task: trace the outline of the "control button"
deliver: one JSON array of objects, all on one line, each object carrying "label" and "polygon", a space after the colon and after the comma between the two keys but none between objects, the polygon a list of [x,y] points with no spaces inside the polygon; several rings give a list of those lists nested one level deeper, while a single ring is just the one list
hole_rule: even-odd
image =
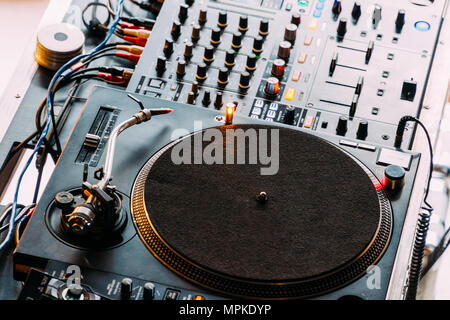
[{"label": "control button", "polygon": [[301,17],[299,13],[293,13],[291,17],[291,23],[297,26],[299,26],[301,22]]},{"label": "control button", "polygon": [[266,80],[265,89],[265,93],[270,96],[274,96],[278,94],[279,90],[279,86],[280,84],[278,79],[274,77],[271,77]]},{"label": "control button", "polygon": [[364,78],[363,76],[359,76],[358,79],[355,89],[355,94],[360,95],[361,93],[364,82]]},{"label": "control button", "polygon": [[206,90],[205,89],[202,101],[203,106],[208,106],[211,102],[211,96],[210,91]]},{"label": "control button", "polygon": [[374,46],[374,42],[372,41],[370,41],[368,47],[366,51],[365,60],[365,64],[368,64],[371,58],[373,52]]},{"label": "control button", "polygon": [[170,57],[173,52],[173,40],[169,39],[166,39],[165,42],[164,49],[163,47],[163,52],[166,57]]},{"label": "control button", "polygon": [[409,170],[411,162],[412,156],[411,154],[406,153],[399,151],[394,150],[385,148],[381,148],[377,161],[377,164],[389,165],[394,164],[392,165],[397,165],[404,168],[404,169]]},{"label": "control button", "polygon": [[381,12],[382,10],[381,6],[377,4],[375,4],[374,10],[372,16],[372,25],[375,30],[378,26],[380,19],[381,21],[382,16]]},{"label": "control button", "polygon": [[235,52],[231,49],[230,49],[226,51],[225,60],[225,62],[224,63],[227,68],[232,68],[235,64]]},{"label": "control button", "polygon": [[288,100],[293,100],[295,96],[296,91],[295,90],[294,88],[288,88],[285,95],[285,99]]},{"label": "control button", "polygon": [[264,37],[268,35],[269,31],[269,21],[267,20],[261,20],[260,23],[259,31],[259,35],[260,35]]},{"label": "control button", "polygon": [[357,143],[352,141],[346,140],[341,139],[339,142],[340,145],[348,146],[350,147],[357,148],[358,144]]},{"label": "control button", "polygon": [[200,81],[202,81],[206,79],[207,77],[207,65],[205,63],[201,63],[197,65],[196,79]]},{"label": "control button", "polygon": [[183,60],[179,60],[177,65],[176,74],[181,77],[181,76],[185,75],[186,62]]},{"label": "control button", "polygon": [[144,284],[143,291],[143,299],[146,300],[153,300],[155,295],[155,285],[152,283],[148,282]]},{"label": "control button", "polygon": [[207,21],[207,10],[205,9],[200,9],[199,12],[198,21],[200,25],[204,25]]},{"label": "control button", "polygon": [[177,39],[179,36],[181,32],[181,23],[179,21],[175,21],[172,26],[171,33],[172,37],[175,39]]},{"label": "control button", "polygon": [[428,22],[424,21],[418,21],[416,22],[415,22],[414,26],[416,30],[423,32],[430,30],[430,24]]},{"label": "control button", "polygon": [[273,76],[278,77],[282,77],[284,74],[285,70],[285,66],[286,64],[284,60],[280,59],[276,59],[275,61],[274,59],[272,66],[272,70],[271,72]]},{"label": "control button", "polygon": [[256,54],[260,54],[263,50],[263,48],[264,38],[261,36],[256,36],[254,39],[253,43],[253,47],[252,51]]},{"label": "control button", "polygon": [[294,124],[295,116],[295,107],[290,105],[286,106],[284,113],[283,123],[287,124],[292,125]]},{"label": "control button", "polygon": [[222,29],[226,27],[227,25],[227,12],[225,11],[220,11],[218,16],[218,20],[217,25]]},{"label": "control button", "polygon": [[221,42],[221,30],[217,27],[215,27],[211,29],[211,33],[210,42],[213,46],[218,46]]},{"label": "control button", "polygon": [[158,74],[163,73],[166,69],[166,65],[167,59],[164,57],[159,56],[157,60],[156,66],[155,68],[158,73]]},{"label": "control button", "polygon": [[318,18],[320,18],[322,13],[322,11],[320,10],[315,10],[313,13],[313,17]]},{"label": "control button", "polygon": [[357,106],[359,99],[359,95],[355,94],[352,99],[352,100],[349,111],[349,116],[353,118],[356,112]]},{"label": "control button", "polygon": [[345,135],[347,131],[347,127],[348,119],[344,116],[340,116],[338,122],[338,124],[336,130],[336,134],[344,136]]},{"label": "control button", "polygon": [[395,20],[396,31],[397,33],[401,33],[403,27],[405,23],[405,10],[401,9],[400,9],[397,14],[396,21]]},{"label": "control button", "polygon": [[301,76],[301,72],[298,70],[293,70],[292,76],[291,80],[292,78],[292,81],[298,82],[300,80]]},{"label": "control button", "polygon": [[204,297],[200,295],[196,295],[193,300],[205,300],[205,297]]},{"label": "control button", "polygon": [[337,20],[337,19],[340,14],[342,10],[342,5],[340,0],[334,0],[332,8],[332,11],[334,19]]},{"label": "control button", "polygon": [[329,70],[329,76],[332,77],[334,73],[337,64],[338,58],[338,54],[339,53],[335,52],[334,53],[331,60]]},{"label": "control button", "polygon": [[318,26],[319,22],[319,19],[317,18],[311,18],[309,23],[308,28],[311,30],[316,30]]},{"label": "control button", "polygon": [[372,145],[365,144],[359,143],[358,146],[359,149],[361,149],[374,152],[375,150],[376,152],[376,147]]},{"label": "control button", "polygon": [[218,77],[217,81],[219,86],[224,86],[228,84],[228,69],[223,67],[219,69],[218,73]]},{"label": "control button", "polygon": [[321,128],[326,129],[328,126],[328,122],[327,121],[323,121],[321,125]]},{"label": "control button", "polygon": [[239,86],[241,90],[246,91],[250,86],[250,82],[251,76],[249,72],[247,72],[245,71],[241,73],[240,78]]},{"label": "control button", "polygon": [[194,43],[198,41],[200,38],[201,25],[195,24],[192,28],[191,38]]},{"label": "control button", "polygon": [[404,185],[405,170],[401,167],[396,165],[389,165],[385,170],[383,179],[382,180],[382,184],[384,188],[388,191],[393,193],[397,193],[401,191]]},{"label": "control button", "polygon": [[361,120],[359,123],[357,131],[356,138],[360,140],[364,140],[367,138],[368,132],[368,122],[365,120]]},{"label": "control button", "polygon": [[167,289],[165,297],[165,300],[177,300],[180,293],[179,291],[171,289]]},{"label": "control button", "polygon": [[255,70],[256,70],[256,65],[257,59],[255,54],[251,54],[247,56],[246,66],[246,70],[251,73],[252,72]]},{"label": "control button", "polygon": [[361,6],[359,2],[355,2],[353,6],[351,14],[352,18],[352,22],[355,24],[357,24],[359,19],[361,15]]},{"label": "control button", "polygon": [[242,36],[243,36],[241,32],[237,31],[238,32],[234,32],[232,38],[232,43],[231,45],[234,50],[238,51],[242,46]]},{"label": "control button", "polygon": [[222,92],[217,92],[214,103],[214,105],[216,109],[220,109],[223,105],[223,96]]},{"label": "control button", "polygon": [[187,59],[191,58],[193,54],[192,51],[193,53],[193,43],[189,42],[187,42],[185,46],[184,53],[184,57]]},{"label": "control button", "polygon": [[347,19],[345,18],[341,18],[339,21],[338,27],[337,30],[337,39],[338,41],[342,41],[347,31]]},{"label": "control button", "polygon": [[311,128],[313,125],[314,121],[314,117],[312,116],[307,116],[305,119],[304,123],[304,127],[307,128]]},{"label": "control button", "polygon": [[289,24],[285,27],[284,40],[292,42],[295,42],[297,33],[297,25],[293,24]]},{"label": "control button", "polygon": [[306,46],[310,46],[312,42],[313,38],[312,36],[308,35],[306,35],[304,39],[304,45]]},{"label": "control button", "polygon": [[248,16],[244,15],[241,15],[239,19],[239,23],[238,30],[243,33],[245,33],[248,29]]},{"label": "control button", "polygon": [[154,88],[163,89],[163,88],[166,83],[165,81],[158,79],[151,79],[148,84],[149,86]]},{"label": "control button", "polygon": [[180,21],[184,22],[186,19],[188,15],[188,12],[189,6],[185,4],[181,4],[179,8],[179,12],[178,16],[180,20]]},{"label": "control button", "polygon": [[402,100],[413,101],[415,97],[417,88],[417,82],[411,80],[409,81],[404,81],[402,87],[401,98]]},{"label": "control button", "polygon": [[123,300],[128,300],[131,298],[132,288],[132,280],[129,278],[125,278],[121,280],[120,285],[120,299]]},{"label": "control button", "polygon": [[302,52],[298,55],[297,62],[301,64],[305,63],[307,58],[307,54],[304,52]]},{"label": "control button", "polygon": [[278,54],[278,58],[284,59],[286,60],[289,58],[291,49],[291,43],[287,41],[282,41],[279,45]]},{"label": "control button", "polygon": [[213,62],[214,58],[214,47],[210,45],[209,45],[204,48],[204,54],[203,59],[206,64],[209,64]]},{"label": "control button", "polygon": [[195,104],[195,98],[196,96],[194,92],[190,91],[187,96],[187,98],[186,103],[191,105]]}]

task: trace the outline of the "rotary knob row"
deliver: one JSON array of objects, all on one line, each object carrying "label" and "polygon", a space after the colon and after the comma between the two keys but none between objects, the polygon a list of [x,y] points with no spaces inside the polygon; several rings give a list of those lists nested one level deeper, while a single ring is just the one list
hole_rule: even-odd
[{"label": "rotary knob row", "polygon": [[[357,128],[356,138],[360,140],[365,140],[368,134],[368,122],[365,120],[360,120],[358,124],[358,130]],[[345,136],[345,135],[348,130],[348,118],[344,116],[340,116],[338,120],[338,123],[336,129],[336,134],[341,136]]]}]

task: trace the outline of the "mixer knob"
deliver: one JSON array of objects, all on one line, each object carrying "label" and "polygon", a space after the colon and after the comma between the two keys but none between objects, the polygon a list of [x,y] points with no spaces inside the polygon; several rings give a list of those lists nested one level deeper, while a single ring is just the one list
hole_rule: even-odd
[{"label": "mixer knob", "polygon": [[207,21],[207,10],[205,9],[200,9],[198,19],[198,21],[200,25],[204,25]]},{"label": "mixer knob", "polygon": [[226,86],[228,83],[228,69],[223,67],[219,69],[218,75],[218,79],[217,81],[219,86]]},{"label": "mixer knob", "polygon": [[340,116],[338,122],[338,124],[336,130],[336,134],[339,135],[344,136],[347,131],[347,127],[348,119],[344,116]]},{"label": "mixer knob", "polygon": [[342,7],[341,0],[334,0],[334,2],[332,8],[333,17],[336,21],[342,10]]},{"label": "mixer knob", "polygon": [[146,300],[153,300],[155,295],[155,285],[152,283],[148,282],[144,284],[143,291],[143,299]]},{"label": "mixer knob", "polygon": [[159,74],[165,71],[166,69],[166,65],[167,59],[164,57],[159,56],[157,60],[156,66],[155,68],[158,73]]},{"label": "mixer knob", "polygon": [[278,94],[279,90],[280,83],[278,79],[274,77],[271,77],[266,80],[265,89],[265,93],[269,96],[275,96]]},{"label": "mixer knob", "polygon": [[267,20],[261,20],[260,23],[259,31],[259,35],[261,35],[263,37],[267,36],[269,32],[269,21]]},{"label": "mixer knob", "polygon": [[395,23],[397,33],[401,33],[403,27],[405,23],[405,10],[401,9],[398,12]]},{"label": "mixer knob", "polygon": [[285,60],[289,59],[290,55],[291,47],[291,43],[287,41],[282,41],[279,45],[278,54],[278,58],[280,58]]},{"label": "mixer knob", "polygon": [[262,36],[257,36],[254,38],[253,45],[253,49],[252,49],[255,54],[259,54],[260,53],[263,51],[263,47],[264,39]]},{"label": "mixer knob", "polygon": [[277,59],[273,61],[272,68],[272,75],[279,78],[283,76],[285,71],[285,66],[286,64],[284,60],[280,59]]},{"label": "mixer knob", "polygon": [[354,24],[358,24],[357,23],[361,15],[361,6],[359,2],[355,2],[351,13],[352,19]]},{"label": "mixer knob", "polygon": [[225,11],[220,11],[219,13],[217,25],[221,28],[223,29],[224,28],[227,26],[227,12]]},{"label": "mixer knob", "polygon": [[205,92],[204,90],[204,93],[202,101],[203,106],[207,107],[211,102],[211,96],[210,91],[206,90]]},{"label": "mixer knob", "polygon": [[172,26],[171,33],[172,37],[175,39],[177,39],[179,36],[181,32],[181,23],[179,21],[175,21]]},{"label": "mixer knob", "polygon": [[284,112],[284,116],[283,121],[285,124],[293,125],[294,124],[295,116],[295,107],[290,105],[288,105],[285,110]]},{"label": "mixer knob", "polygon": [[291,23],[297,26],[299,26],[301,22],[301,17],[299,13],[293,13],[291,17]]},{"label": "mixer knob", "polygon": [[184,22],[186,19],[188,15],[188,11],[189,7],[187,4],[181,4],[179,8],[179,12],[178,16],[180,20],[180,21]]},{"label": "mixer knob", "polygon": [[187,96],[187,98],[186,103],[192,105],[196,104],[195,103],[195,99],[196,95],[195,96],[194,92],[190,91]]},{"label": "mixer knob", "polygon": [[241,15],[239,19],[239,23],[238,30],[243,33],[245,33],[248,29],[248,16],[242,15]]},{"label": "mixer knob", "polygon": [[247,91],[250,86],[251,73],[245,71],[241,73],[240,77],[239,88],[243,91]]},{"label": "mixer knob", "polygon": [[376,29],[382,17],[381,13],[382,9],[381,6],[376,4],[374,8],[374,10],[372,16],[372,25],[374,29]]},{"label": "mixer knob", "polygon": [[356,137],[360,140],[365,140],[368,134],[368,122],[365,120],[361,120],[359,123]]},{"label": "mixer knob", "polygon": [[199,83],[197,81],[193,81],[191,87],[191,92],[195,95],[193,96],[197,96],[199,92]]},{"label": "mixer knob", "polygon": [[368,64],[371,58],[373,52],[374,46],[374,42],[372,41],[370,41],[368,47],[366,51],[365,60],[365,64]]},{"label": "mixer knob", "polygon": [[204,55],[203,60],[204,60],[206,64],[211,64],[214,59],[214,47],[210,45],[209,45],[204,48]]},{"label": "mixer knob", "polygon": [[192,27],[192,31],[191,38],[194,43],[198,41],[200,38],[200,33],[201,29],[200,25],[196,24]]},{"label": "mixer knob", "polygon": [[221,32],[220,28],[216,27],[215,27],[211,29],[211,36],[210,41],[213,46],[218,46],[221,42]]},{"label": "mixer knob", "polygon": [[356,112],[357,106],[359,99],[359,95],[355,94],[353,97],[352,101],[350,106],[349,115],[351,118],[354,117],[354,116]]},{"label": "mixer knob", "polygon": [[405,170],[401,167],[396,165],[389,165],[385,170],[383,179],[382,180],[382,184],[386,191],[390,192],[391,194],[395,194],[399,193],[402,189],[404,185]]},{"label": "mixer knob", "polygon": [[187,59],[191,58],[193,54],[192,51],[193,53],[193,44],[191,42],[187,42],[185,46],[184,53],[184,57]]},{"label": "mixer knob", "polygon": [[125,278],[121,280],[120,285],[120,299],[123,300],[128,300],[131,298],[132,290],[132,280],[128,278]]},{"label": "mixer knob", "polygon": [[163,52],[166,57],[170,57],[173,52],[173,41],[171,39],[167,39],[166,38],[164,47]]},{"label": "mixer knob", "polygon": [[225,62],[225,66],[228,68],[232,68],[235,64],[235,54],[233,50],[230,49],[226,51]]},{"label": "mixer knob", "polygon": [[204,63],[199,63],[197,66],[196,78],[198,81],[202,81],[206,79],[207,75],[207,65]]},{"label": "mixer knob", "polygon": [[285,29],[284,40],[291,42],[295,42],[296,38],[297,30],[297,25],[293,24],[288,24]]},{"label": "mixer knob", "polygon": [[359,76],[355,90],[355,94],[360,95],[361,93],[364,81],[364,77],[363,76]]},{"label": "mixer knob", "polygon": [[214,105],[216,109],[220,109],[222,107],[223,103],[223,96],[222,92],[217,92],[216,97],[214,103]]},{"label": "mixer knob", "polygon": [[232,48],[237,51],[242,47],[242,33],[238,31],[233,33],[232,42]]},{"label": "mixer knob", "polygon": [[256,66],[257,58],[255,54],[250,54],[247,58],[246,66],[246,70],[251,73],[252,72],[256,69]]},{"label": "mixer knob", "polygon": [[329,76],[332,77],[334,73],[337,63],[338,58],[338,54],[336,51],[333,55],[330,65],[329,72]]},{"label": "mixer knob", "polygon": [[185,70],[186,68],[186,62],[183,60],[179,60],[177,65],[176,74],[180,77],[184,76],[186,72]]},{"label": "mixer knob", "polygon": [[337,30],[337,39],[338,41],[342,41],[347,31],[347,19],[345,18],[341,18],[339,21],[338,27]]}]

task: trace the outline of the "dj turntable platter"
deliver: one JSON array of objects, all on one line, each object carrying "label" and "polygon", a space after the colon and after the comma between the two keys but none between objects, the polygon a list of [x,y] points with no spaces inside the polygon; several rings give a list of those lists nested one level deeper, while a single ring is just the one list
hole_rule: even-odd
[{"label": "dj turntable platter", "polygon": [[[233,296],[256,298],[303,298],[331,291],[357,279],[381,258],[389,242],[392,226],[392,213],[390,205],[378,180],[361,162],[339,148],[317,137],[289,129],[279,128],[279,169],[276,175],[260,175],[261,164],[224,165],[220,164],[174,164],[171,158],[173,147],[189,138],[193,147],[197,133],[169,144],[148,160],[140,172],[133,188],[131,204],[139,235],[152,254],[174,272],[199,285]],[[257,125],[236,125],[219,128],[225,136],[226,129],[253,129],[258,132],[274,127]],[[257,196],[262,192],[267,195],[267,201],[258,201]],[[223,146],[225,152],[233,140],[227,139]],[[231,149],[236,153],[236,142]],[[203,141],[203,149],[209,143]]]}]

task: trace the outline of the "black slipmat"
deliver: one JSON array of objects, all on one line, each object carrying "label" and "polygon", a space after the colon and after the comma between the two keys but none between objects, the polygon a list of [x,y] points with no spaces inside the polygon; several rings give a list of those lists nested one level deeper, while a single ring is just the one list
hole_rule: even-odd
[{"label": "black slipmat", "polygon": [[[238,296],[264,298],[295,298],[312,296],[336,289],[358,278],[380,259],[388,244],[392,228],[392,213],[390,205],[376,177],[359,161],[341,149],[320,138],[291,129],[279,128],[279,172],[274,175],[261,175],[260,169],[267,166],[256,164],[223,165],[195,164],[174,164],[171,158],[171,149],[186,137],[164,147],[147,162],[136,179],[132,197],[132,209],[140,236],[150,251],[171,270],[196,283],[217,291]],[[255,125],[233,125],[218,128],[224,134],[226,129],[254,129],[258,132],[275,127]],[[264,204],[257,201],[256,195],[266,191],[269,200]],[[193,151],[196,132],[190,137]],[[230,141],[224,140],[223,155]],[[268,138],[268,155],[272,152]],[[204,149],[211,142],[203,142]],[[248,143],[245,156],[248,160]]]}]

